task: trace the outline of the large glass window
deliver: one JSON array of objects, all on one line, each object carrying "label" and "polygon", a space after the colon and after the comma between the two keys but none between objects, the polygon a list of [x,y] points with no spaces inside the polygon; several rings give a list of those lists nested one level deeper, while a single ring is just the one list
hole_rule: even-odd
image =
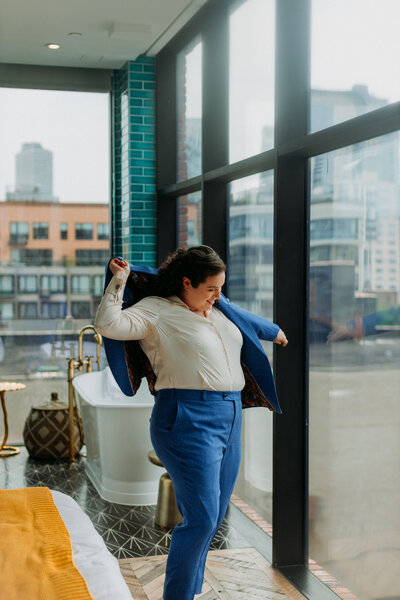
[{"label": "large glass window", "polygon": [[[273,311],[273,198],[274,180],[272,172],[266,172],[234,181],[230,184],[229,203],[229,296],[231,300],[244,308],[271,320]],[[264,408],[253,408],[243,412],[242,442],[243,454],[241,466],[234,493],[249,504],[265,519],[272,522],[272,417],[270,412]],[[272,343],[263,342],[267,354],[272,361]]]},{"label": "large glass window", "polygon": [[33,225],[33,239],[48,239],[49,235],[49,224],[46,222],[34,222]]},{"label": "large glass window", "polygon": [[22,293],[34,293],[38,291],[37,282],[37,275],[19,275],[18,278],[18,291]]},{"label": "large glass window", "polygon": [[50,293],[64,293],[66,288],[66,279],[65,275],[43,275],[40,280],[41,290],[41,294]]},{"label": "large glass window", "polygon": [[[400,133],[394,133],[311,159],[311,228],[323,220],[330,222],[330,235],[320,241],[311,238],[310,282],[310,363],[309,382],[310,396],[309,483],[310,505],[309,556],[361,599],[392,598],[400,596],[398,569],[400,530],[400,469],[399,436],[400,402],[400,200],[399,174],[400,154]],[[342,233],[343,221],[356,223],[357,238],[344,241]],[[321,158],[331,168],[318,175],[319,181],[315,184],[315,171],[319,169]],[[322,188],[331,190],[329,203],[320,193]]]},{"label": "large glass window", "polygon": [[75,226],[75,239],[79,240],[83,239],[85,240],[89,240],[93,239],[93,224],[89,223],[76,223]]},{"label": "large glass window", "polygon": [[60,239],[66,240],[68,237],[68,223],[60,223]]},{"label": "large glass window", "polygon": [[202,167],[202,41],[197,38],[177,55],[177,61],[177,177],[179,181],[200,175]]},{"label": "large glass window", "polygon": [[110,257],[109,254],[109,249],[77,249],[75,252],[76,266],[100,265],[104,266],[108,261]]},{"label": "large glass window", "polygon": [[274,72],[275,50],[275,0],[246,0],[235,7],[230,16],[229,24],[230,40],[229,48],[230,56],[229,79],[229,162],[235,162],[274,147]]},{"label": "large glass window", "polygon": [[48,319],[65,318],[66,314],[67,307],[65,302],[42,302],[41,307],[41,317]]},{"label": "large glass window", "polygon": [[187,247],[199,245],[202,243],[202,197],[201,192],[194,192],[178,198],[178,247]]},{"label": "large glass window", "polygon": [[[109,219],[110,161],[109,94],[4,88],[0,89],[0,225],[0,319],[3,324],[0,333],[0,379],[25,382],[28,391],[8,406],[9,443],[20,443],[25,420],[32,404],[42,404],[55,390],[61,399],[66,399],[67,358],[76,344],[80,329],[95,317],[91,280],[96,275],[104,277],[104,252],[109,259],[109,240],[105,238]],[[78,266],[76,252],[83,248],[97,255],[86,254]],[[93,224],[101,223],[99,236],[93,235]],[[91,341],[87,340],[89,355],[97,352]],[[75,224],[82,224],[78,231],[82,238],[75,240]],[[83,308],[71,303],[80,298],[86,302]],[[53,373],[51,381],[44,379],[43,372]],[[73,296],[70,290],[86,296]]]},{"label": "large glass window", "polygon": [[18,315],[20,319],[36,319],[37,317],[38,311],[38,307],[37,303],[33,302],[20,302],[18,305]]},{"label": "large glass window", "polygon": [[18,222],[10,221],[10,232],[9,245],[24,245],[27,243],[29,236],[29,222]]},{"label": "large glass window", "polygon": [[109,223],[98,223],[97,226],[97,239],[104,240],[108,240],[109,238]]},{"label": "large glass window", "polygon": [[0,275],[0,293],[5,295],[7,294],[8,295],[14,292],[14,277],[11,275]]},{"label": "large glass window", "polygon": [[71,278],[71,293],[76,294],[90,294],[90,275],[73,275]]},{"label": "large glass window", "polygon": [[400,82],[396,59],[400,54],[400,37],[398,31],[400,19],[400,3],[396,0],[318,0],[312,0],[311,105],[311,131],[319,130],[352,118],[400,100]]}]

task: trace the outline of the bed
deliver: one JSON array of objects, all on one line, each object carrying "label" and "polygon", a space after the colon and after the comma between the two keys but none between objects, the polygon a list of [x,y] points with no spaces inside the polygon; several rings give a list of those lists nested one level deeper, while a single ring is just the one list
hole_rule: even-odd
[{"label": "bed", "polygon": [[[9,600],[37,600],[57,598],[57,600],[132,600],[131,594],[120,572],[118,562],[107,549],[103,540],[94,528],[89,518],[71,497],[63,493],[45,488],[24,488],[20,490],[0,490],[0,584],[1,594]],[[69,582],[68,568],[73,571],[79,587],[74,588]],[[69,567],[65,566],[64,553],[70,554]],[[45,582],[39,581],[45,568],[49,573],[43,573]],[[46,586],[52,589],[50,596]],[[63,547],[65,541],[65,552]]]}]

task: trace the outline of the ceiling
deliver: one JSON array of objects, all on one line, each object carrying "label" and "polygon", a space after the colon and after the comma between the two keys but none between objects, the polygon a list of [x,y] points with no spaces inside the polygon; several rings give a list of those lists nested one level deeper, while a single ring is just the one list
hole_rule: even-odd
[{"label": "ceiling", "polygon": [[[192,16],[205,4],[207,0],[0,0],[0,63],[108,69],[120,68],[127,60],[133,60],[140,54],[155,55]],[[62,46],[57,50],[49,50],[45,45],[54,41]],[[80,33],[81,35],[68,35],[72,33]]]}]

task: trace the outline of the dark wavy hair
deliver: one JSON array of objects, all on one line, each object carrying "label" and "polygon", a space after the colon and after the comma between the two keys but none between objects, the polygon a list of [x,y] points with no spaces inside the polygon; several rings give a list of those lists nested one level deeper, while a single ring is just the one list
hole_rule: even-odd
[{"label": "dark wavy hair", "polygon": [[179,248],[169,255],[159,267],[157,276],[151,281],[146,295],[153,295],[163,297],[167,297],[180,294],[183,287],[183,277],[187,277],[191,282],[192,286],[196,288],[210,276],[216,275],[226,270],[225,264],[216,252],[211,247],[204,245],[187,248]]}]

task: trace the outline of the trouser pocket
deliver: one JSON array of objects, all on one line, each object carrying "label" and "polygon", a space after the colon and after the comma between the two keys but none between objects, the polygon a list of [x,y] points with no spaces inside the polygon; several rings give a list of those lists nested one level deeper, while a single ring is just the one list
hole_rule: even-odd
[{"label": "trouser pocket", "polygon": [[173,432],[177,425],[180,415],[180,406],[173,389],[169,394],[169,390],[163,390],[162,396],[159,394],[156,399],[151,416],[151,427],[165,431]]}]

